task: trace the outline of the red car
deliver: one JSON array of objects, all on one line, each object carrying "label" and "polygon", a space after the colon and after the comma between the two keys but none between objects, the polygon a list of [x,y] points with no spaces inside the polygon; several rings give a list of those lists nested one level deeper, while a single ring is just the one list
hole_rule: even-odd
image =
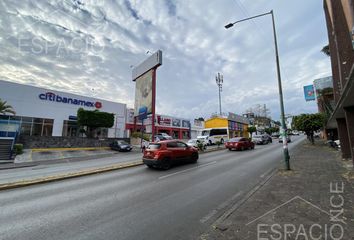
[{"label": "red car", "polygon": [[225,147],[231,151],[232,150],[242,150],[240,151],[247,149],[254,149],[255,145],[254,143],[247,138],[239,137],[235,138],[233,138],[229,140],[229,141],[225,143]]},{"label": "red car", "polygon": [[145,149],[143,157],[143,163],[150,168],[158,167],[167,170],[172,166],[179,163],[185,162],[189,162],[196,163],[199,157],[197,149],[189,146],[183,142],[178,141],[174,140],[167,140],[163,141],[150,143],[148,147]]}]

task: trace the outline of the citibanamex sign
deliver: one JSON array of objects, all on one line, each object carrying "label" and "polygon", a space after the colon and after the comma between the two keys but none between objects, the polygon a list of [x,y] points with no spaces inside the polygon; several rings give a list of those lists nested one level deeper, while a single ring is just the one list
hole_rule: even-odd
[{"label": "citibanamex sign", "polygon": [[74,98],[60,96],[51,92],[46,92],[48,93],[43,93],[39,94],[39,99],[43,100],[44,101],[49,101],[54,102],[67,104],[76,105],[87,107],[90,107],[98,109],[102,108],[102,103],[98,101],[95,102],[82,100]]}]

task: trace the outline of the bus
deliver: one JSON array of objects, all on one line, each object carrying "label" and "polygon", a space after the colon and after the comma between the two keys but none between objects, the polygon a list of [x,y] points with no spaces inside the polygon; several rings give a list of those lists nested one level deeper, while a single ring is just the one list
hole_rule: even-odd
[{"label": "bus", "polygon": [[206,143],[209,145],[216,144],[218,141],[222,143],[222,144],[229,139],[229,131],[227,127],[221,127],[219,128],[209,128],[203,129],[202,133],[201,135],[197,137],[197,139],[201,139]]}]

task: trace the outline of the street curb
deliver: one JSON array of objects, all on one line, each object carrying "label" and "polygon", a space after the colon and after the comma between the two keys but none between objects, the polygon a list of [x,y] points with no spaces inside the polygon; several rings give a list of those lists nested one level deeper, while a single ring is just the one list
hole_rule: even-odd
[{"label": "street curb", "polygon": [[238,201],[228,210],[215,221],[212,225],[214,228],[215,229],[223,229],[226,227],[224,226],[220,226],[224,221],[240,207],[249,199],[261,188],[276,174],[279,168],[277,166],[270,171],[267,172],[269,172],[264,179],[256,184],[242,199]]},{"label": "street curb", "polygon": [[33,152],[39,152],[56,151],[73,151],[90,150],[108,150],[111,148],[109,147],[83,147],[81,148],[37,148],[29,149]]},{"label": "street curb", "polygon": [[143,161],[136,161],[132,162],[129,162],[103,167],[75,172],[64,174],[55,175],[47,177],[38,178],[34,179],[18,181],[10,183],[0,184],[0,191],[10,189],[23,187],[32,185],[57,181],[73,178],[101,173],[127,168],[143,165]]},{"label": "street curb", "polygon": [[204,151],[198,151],[199,153],[200,154],[212,152],[216,151],[225,150],[225,148],[217,148],[213,149],[209,149],[208,151],[208,149]]}]

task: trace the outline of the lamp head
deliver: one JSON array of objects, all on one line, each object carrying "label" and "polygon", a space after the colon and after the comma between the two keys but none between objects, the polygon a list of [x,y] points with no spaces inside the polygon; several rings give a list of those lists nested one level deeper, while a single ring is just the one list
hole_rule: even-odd
[{"label": "lamp head", "polygon": [[227,29],[233,27],[235,25],[232,23],[228,23],[230,24],[225,25],[226,30]]}]

